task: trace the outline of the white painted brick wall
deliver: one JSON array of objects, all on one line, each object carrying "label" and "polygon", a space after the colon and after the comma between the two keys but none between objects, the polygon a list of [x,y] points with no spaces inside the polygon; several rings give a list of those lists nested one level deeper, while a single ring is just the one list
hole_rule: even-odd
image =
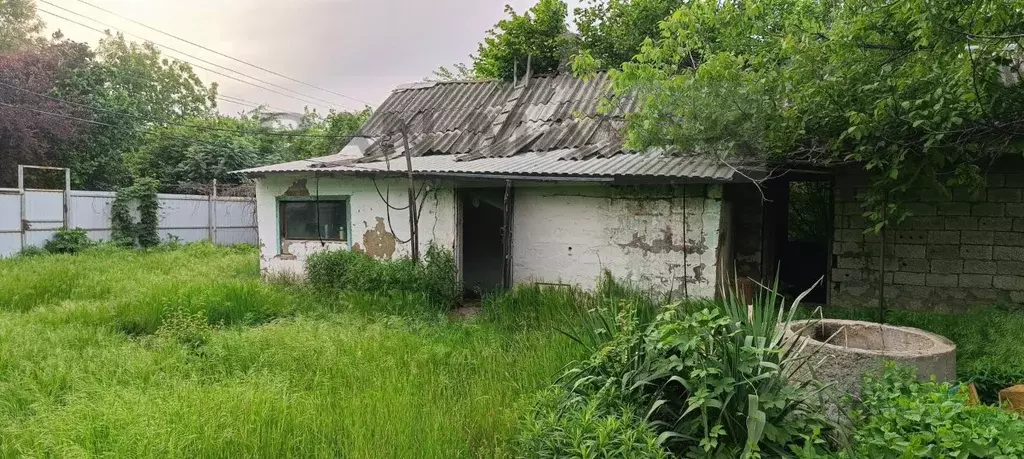
[{"label": "white painted brick wall", "polygon": [[[605,187],[562,187],[518,188],[515,201],[513,262],[515,283],[541,281],[593,287],[605,268],[616,277],[629,280],[640,286],[681,296],[685,293],[692,297],[713,297],[715,292],[722,189],[712,185],[704,195],[704,187],[690,187],[688,194],[693,195],[695,190],[705,196],[682,197],[662,194],[660,199],[645,199]],[[679,248],[685,244],[703,245],[702,253],[687,253]],[[684,289],[683,278],[688,280]]]},{"label": "white painted brick wall", "polygon": [[[609,187],[568,185],[524,186],[516,187],[513,238],[514,283],[521,284],[535,282],[564,283],[592,289],[605,268],[617,277],[660,292],[672,292],[677,296],[714,297],[717,277],[717,250],[721,212],[721,186],[688,186],[687,197],[682,197],[682,190],[638,193]],[[303,274],[306,256],[325,248],[347,248],[348,244],[328,244],[324,247],[317,241],[290,245],[290,256],[281,257],[278,244],[277,200],[299,179],[305,178],[311,194],[315,192],[315,182],[310,175],[281,175],[258,180],[257,195],[262,267],[265,273]],[[387,209],[369,178],[320,178],[320,196],[350,196],[353,243],[360,243],[382,220],[387,230]],[[457,205],[452,183],[445,183],[425,204],[420,222],[422,251],[433,241],[441,246],[455,249],[458,236],[456,225]],[[386,193],[386,184],[391,184],[391,204],[400,207],[407,203],[405,181],[396,179],[377,181],[382,193]],[[391,222],[398,240],[409,238],[408,213],[391,210]],[[409,255],[408,244],[397,244],[393,258]],[[690,253],[684,247],[700,247]],[[654,193],[655,199],[642,197]]]},{"label": "white painted brick wall", "polygon": [[[257,214],[259,225],[261,256],[261,267],[266,274],[304,275],[305,259],[312,253],[327,249],[347,249],[350,244],[330,243],[323,245],[318,241],[290,244],[289,255],[282,256],[279,245],[278,201],[297,180],[305,179],[307,189],[312,196],[316,194],[316,181],[311,174],[296,175],[274,175],[257,181]],[[379,227],[390,234],[392,229],[397,240],[408,240],[410,231],[407,211],[390,210],[391,226],[388,225],[388,208],[374,187],[373,181],[367,178],[343,177],[320,177],[319,182],[320,197],[348,196],[349,200],[351,221],[349,225],[351,244],[366,245],[368,232],[373,238]],[[423,206],[419,223],[421,231],[420,241],[421,253],[425,252],[431,241],[443,247],[454,249],[456,237],[455,224],[456,209],[453,188],[450,183],[440,183],[434,192],[430,192]],[[399,179],[377,179],[377,185],[383,195],[388,196],[387,188],[390,184],[389,200],[394,207],[404,207],[408,202],[407,181]],[[409,257],[410,249],[408,244],[397,243],[391,258]]]}]

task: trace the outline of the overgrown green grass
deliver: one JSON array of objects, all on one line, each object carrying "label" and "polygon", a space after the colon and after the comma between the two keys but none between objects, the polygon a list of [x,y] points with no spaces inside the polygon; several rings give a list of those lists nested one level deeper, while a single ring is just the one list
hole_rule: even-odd
[{"label": "overgrown green grass", "polygon": [[[583,357],[584,350],[544,323],[517,327],[490,317],[468,322],[451,322],[426,308],[416,313],[416,299],[350,294],[327,298],[301,288],[260,283],[255,251],[197,245],[171,251],[138,252],[96,248],[75,256],[42,256],[0,261],[0,456],[5,457],[475,457],[507,456],[520,409],[536,391],[549,385],[568,362]],[[201,339],[178,340],[183,334]],[[199,318],[200,324],[179,317]]]}]

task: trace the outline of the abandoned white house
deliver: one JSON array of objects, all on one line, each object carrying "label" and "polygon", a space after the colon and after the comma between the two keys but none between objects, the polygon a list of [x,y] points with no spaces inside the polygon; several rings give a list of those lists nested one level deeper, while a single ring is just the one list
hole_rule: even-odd
[{"label": "abandoned white house", "polygon": [[734,255],[726,228],[730,224],[725,185],[745,181],[735,170],[708,159],[624,151],[621,135],[630,101],[611,113],[599,115],[597,108],[609,83],[604,75],[584,82],[569,76],[533,77],[515,84],[492,81],[423,83],[400,87],[378,108],[356,138],[338,155],[251,169],[243,173],[256,178],[262,270],[266,273],[302,274],[307,255],[326,249],[358,250],[386,260],[410,255],[409,187],[403,130],[407,129],[418,216],[416,224],[422,252],[432,243],[455,252],[466,287],[484,290],[532,282],[593,286],[604,270],[643,287],[680,296],[714,297],[721,272]]},{"label": "abandoned white house", "polygon": [[921,201],[909,204],[916,217],[886,233],[886,243],[867,232],[859,195],[869,184],[856,169],[792,172],[755,188],[747,178],[757,171],[738,171],[707,158],[626,151],[621,135],[633,101],[625,100],[611,113],[597,113],[609,83],[605,75],[585,81],[565,76],[527,78],[517,84],[492,81],[421,83],[399,88],[379,107],[357,137],[337,155],[242,171],[256,180],[262,269],[266,273],[302,274],[307,255],[325,249],[359,250],[382,259],[409,256],[411,227],[406,142],[410,151],[420,251],[432,243],[454,251],[466,287],[483,290],[533,282],[593,286],[604,270],[646,288],[679,296],[708,297],[716,295],[722,282],[736,274],[742,279],[780,279],[795,290],[806,288],[823,276],[826,281],[812,299],[841,305],[874,305],[883,294],[897,306],[926,309],[963,307],[994,302],[1024,302],[1024,164],[1009,161],[989,173],[989,188],[976,194],[921,191]]}]

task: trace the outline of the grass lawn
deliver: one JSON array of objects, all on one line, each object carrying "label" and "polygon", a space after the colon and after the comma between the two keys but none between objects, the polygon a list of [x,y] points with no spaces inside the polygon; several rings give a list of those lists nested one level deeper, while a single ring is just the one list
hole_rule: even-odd
[{"label": "grass lawn", "polygon": [[507,455],[519,410],[569,362],[583,356],[584,350],[539,320],[531,325],[502,319],[500,314],[466,323],[452,323],[427,311],[390,316],[417,302],[409,298],[378,298],[352,295],[326,300],[299,288],[260,283],[255,251],[200,245],[147,253],[104,249],[73,256],[43,256],[0,261],[0,457],[343,457],[350,458],[487,457]]}]

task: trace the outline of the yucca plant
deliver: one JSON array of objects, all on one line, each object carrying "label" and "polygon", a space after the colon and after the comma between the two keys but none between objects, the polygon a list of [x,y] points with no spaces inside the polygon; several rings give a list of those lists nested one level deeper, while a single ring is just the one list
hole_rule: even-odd
[{"label": "yucca plant", "polygon": [[564,383],[573,396],[607,399],[607,394],[614,393],[616,398],[607,402],[621,406],[645,406],[643,415],[660,435],[659,440],[666,449],[682,456],[726,458],[767,456],[782,457],[829,450],[838,427],[826,417],[820,395],[824,387],[812,380],[791,381],[791,377],[813,356],[793,341],[787,341],[785,331],[793,321],[805,292],[787,306],[777,291],[777,283],[746,302],[738,292],[731,292],[718,301],[680,303],[667,306],[650,324],[643,324],[642,316],[627,307],[619,309],[614,325],[603,315],[594,320],[613,335],[588,361],[563,375]]}]

